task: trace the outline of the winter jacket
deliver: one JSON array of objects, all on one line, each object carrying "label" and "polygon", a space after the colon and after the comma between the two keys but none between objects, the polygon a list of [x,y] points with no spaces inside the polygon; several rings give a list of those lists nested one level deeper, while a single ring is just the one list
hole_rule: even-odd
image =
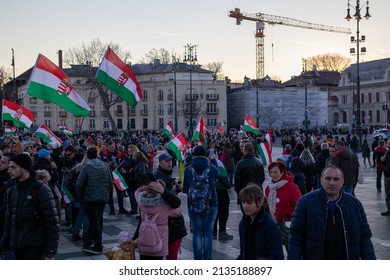
[{"label": "winter jacket", "polygon": [[[284,257],[280,232],[277,224],[273,218],[262,207],[251,226],[251,221],[249,216],[244,215],[239,225],[240,247],[240,255],[236,258],[239,260],[255,259],[270,260],[283,260]],[[252,246],[254,250],[252,253],[248,252],[248,246]]]},{"label": "winter jacket", "polygon": [[[168,256],[168,237],[169,233],[168,224],[168,216],[177,217],[182,215],[182,211],[181,207],[175,208],[176,209],[171,208],[161,196],[160,193],[153,197],[146,197],[147,192],[142,190],[140,188],[135,191],[135,197],[140,208],[141,217],[141,221],[145,220],[145,215],[152,216],[152,217],[158,213],[159,214],[156,220],[157,229],[162,242],[162,249],[155,253],[150,253],[142,252],[139,248],[138,251],[141,254],[151,256]],[[138,233],[142,235],[142,232]]]},{"label": "winter jacket", "polygon": [[[328,210],[327,205],[327,199],[323,189],[318,189],[303,196],[298,202],[293,214],[288,245],[288,259],[299,260],[297,259],[316,260],[322,259],[324,248],[323,248]],[[368,223],[364,209],[360,201],[353,196],[344,192],[340,192],[340,196],[336,203],[336,207],[340,210],[342,223],[343,222],[347,259],[352,260],[362,259],[367,260],[371,260],[376,259],[373,245],[371,241],[372,234]]]},{"label": "winter jacket", "polygon": [[[4,235],[0,243],[0,250],[3,251],[33,247],[37,246],[46,248],[44,254],[54,256],[57,252],[59,237],[59,223],[53,194],[48,185],[35,179],[35,174],[33,171],[27,180],[17,183],[9,197],[10,199],[6,216]],[[35,184],[35,190],[33,195],[33,184]],[[32,196],[36,197],[35,204]]]},{"label": "winter jacket", "polygon": [[78,177],[76,185],[77,199],[83,202],[108,202],[109,196],[109,190],[113,187],[111,171],[107,164],[99,159],[92,159],[82,168]]},{"label": "winter jacket", "polygon": [[[173,208],[177,208],[181,206],[181,201],[179,197],[172,190],[176,180],[172,176],[172,170],[168,171],[163,169],[159,166],[154,173],[157,178],[162,180],[165,182],[166,186],[164,193],[160,196],[167,202],[167,204]],[[175,217],[168,216],[168,229],[169,227],[168,243],[171,243],[177,240],[186,236],[187,232],[183,215]]]},{"label": "winter jacket", "polygon": [[339,167],[340,167],[343,172],[344,178],[344,185],[356,185],[357,183],[359,168],[359,164],[357,156],[349,149],[347,148],[343,148],[345,149],[341,149],[337,150],[331,158],[330,163]]},{"label": "winter jacket", "polygon": [[291,163],[291,166],[290,171],[294,176],[294,180],[293,182],[298,186],[300,191],[302,195],[305,194],[306,194],[306,177],[304,173],[305,171],[306,166],[303,160],[299,158],[294,158]]},{"label": "winter jacket", "polygon": [[385,146],[379,146],[374,149],[374,162],[376,163],[376,167],[380,169],[382,168],[383,170],[384,166],[384,162],[381,159],[381,157],[385,155],[388,150]]},{"label": "winter jacket", "polygon": [[193,178],[192,171],[191,167],[193,167],[198,174],[202,174],[208,167],[210,168],[209,175],[209,185],[212,195],[210,206],[213,207],[218,207],[218,203],[216,189],[216,180],[218,179],[219,173],[218,169],[214,165],[210,164],[207,157],[195,156],[191,160],[191,165],[186,168],[184,172],[183,187],[183,193],[188,193],[188,189]]},{"label": "winter jacket", "polygon": [[326,150],[321,150],[318,154],[315,159],[315,164],[316,174],[321,174],[326,165],[327,160],[330,156],[330,152],[329,149],[324,149]]},{"label": "winter jacket", "polygon": [[265,178],[264,167],[260,160],[253,155],[244,155],[242,159],[237,163],[235,173],[234,179],[235,185],[235,190],[237,194],[250,182],[257,183],[261,188]]}]

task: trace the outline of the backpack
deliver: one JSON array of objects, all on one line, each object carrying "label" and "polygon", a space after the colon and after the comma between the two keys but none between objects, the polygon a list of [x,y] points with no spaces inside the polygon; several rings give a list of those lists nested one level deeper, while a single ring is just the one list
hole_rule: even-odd
[{"label": "backpack", "polygon": [[209,187],[209,181],[208,174],[209,176],[210,167],[206,168],[202,174],[197,174],[194,168],[191,166],[192,175],[193,177],[188,190],[188,204],[189,212],[196,214],[207,214],[210,208],[211,201],[212,197],[212,194]]},{"label": "backpack", "polygon": [[156,220],[160,213],[153,215],[143,214],[144,218],[141,223],[139,230],[138,243],[138,247],[141,253],[155,253],[161,251],[162,247],[162,241],[159,233],[157,227]]}]

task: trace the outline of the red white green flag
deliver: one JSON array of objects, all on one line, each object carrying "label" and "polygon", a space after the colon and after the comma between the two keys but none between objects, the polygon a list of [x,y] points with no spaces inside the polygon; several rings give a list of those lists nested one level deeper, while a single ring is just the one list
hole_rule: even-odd
[{"label": "red white green flag", "polygon": [[251,132],[255,134],[255,135],[259,135],[260,132],[259,129],[256,124],[254,120],[251,118],[249,114],[246,114],[245,120],[244,123],[244,131]]},{"label": "red white green flag", "polygon": [[64,134],[69,137],[73,136],[73,131],[72,131],[69,129],[65,128],[63,131]]},{"label": "red white green flag", "polygon": [[218,125],[217,128],[218,132],[222,135],[220,136],[223,136],[225,135],[224,131],[220,125]]},{"label": "red white green flag", "polygon": [[8,125],[4,126],[5,132],[4,130],[4,135],[13,135],[16,131],[16,127],[14,126],[6,126]]},{"label": "red white green flag", "polygon": [[33,135],[33,136],[41,138],[41,139],[47,143],[53,143],[57,146],[58,146],[62,145],[62,141],[44,124],[41,124],[41,125],[36,131]]},{"label": "red white green flag", "polygon": [[96,75],[96,79],[114,92],[123,100],[129,104],[134,108],[142,97],[142,91],[140,86],[134,74],[131,70],[113,51],[109,46],[102,60]]},{"label": "red white green flag", "polygon": [[224,177],[228,177],[228,174],[226,169],[224,165],[220,160],[216,158],[217,159],[215,159],[217,163],[217,167],[219,171],[220,176]]},{"label": "red white green flag", "polygon": [[56,104],[65,110],[77,116],[89,116],[90,108],[86,102],[79,96],[69,78],[63,71],[47,58],[40,53],[32,72],[27,90],[27,94],[52,103]]},{"label": "red white green flag", "polygon": [[118,190],[124,191],[124,190],[128,189],[128,188],[127,184],[126,184],[124,179],[120,173],[118,169],[116,169],[112,172],[113,178],[113,182],[115,186],[116,186]]},{"label": "red white green flag", "polygon": [[173,139],[171,138],[175,137],[175,135],[174,130],[170,121],[168,121],[167,126],[165,128],[163,133],[170,139]]},{"label": "red white green flag", "polygon": [[194,141],[200,141],[202,144],[202,146],[205,146],[205,131],[207,131],[208,130],[206,126],[203,121],[203,117],[201,116],[199,120],[194,133],[193,138]]},{"label": "red white green flag", "polygon": [[167,145],[167,149],[170,149],[173,153],[178,161],[183,161],[186,151],[187,146],[187,142],[183,134],[181,133],[174,137]]},{"label": "red white green flag", "polygon": [[73,196],[65,184],[64,186],[63,184],[62,188],[63,196],[62,196],[65,202],[65,204],[72,203],[70,202],[74,201],[74,197]]},{"label": "red white green flag", "polygon": [[264,141],[259,144],[257,144],[257,149],[259,153],[260,158],[263,164],[266,165],[272,162],[272,142],[271,140],[272,136],[272,132],[270,131],[269,130],[265,136],[265,137]]},{"label": "red white green flag", "polygon": [[311,145],[312,143],[313,145],[316,139],[315,135],[313,132],[310,138]]},{"label": "red white green flag", "polygon": [[24,107],[18,104],[12,102],[5,99],[3,99],[2,113],[3,121],[12,121],[14,125],[15,126],[29,129],[33,123],[35,119],[34,115],[31,111]]},{"label": "red white green flag", "polygon": [[244,130],[243,126],[241,124],[240,126],[240,130],[238,132],[238,137],[241,138],[247,138],[247,135],[245,131]]}]

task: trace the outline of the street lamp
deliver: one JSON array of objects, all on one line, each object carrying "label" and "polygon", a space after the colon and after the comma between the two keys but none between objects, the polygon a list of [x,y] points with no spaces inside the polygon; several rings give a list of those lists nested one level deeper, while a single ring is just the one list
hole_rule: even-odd
[{"label": "street lamp", "polygon": [[307,60],[303,58],[302,61],[302,68],[303,66],[302,74],[304,78],[304,82],[305,98],[305,103],[304,122],[305,129],[307,132],[309,123],[310,123],[308,119],[308,87],[307,89],[308,78],[311,79],[315,78],[319,76],[319,74],[316,69],[316,67],[314,64],[312,69],[308,74],[307,70],[306,65]]},{"label": "street lamp", "polygon": [[178,130],[178,124],[177,107],[177,87],[176,72],[176,68],[177,64],[176,57],[174,56],[172,56],[172,62],[174,78],[174,129],[177,134]]},{"label": "street lamp", "polygon": [[187,44],[185,47],[184,62],[185,63],[189,64],[190,80],[190,109],[189,116],[190,120],[189,133],[188,137],[191,139],[193,135],[193,109],[192,80],[192,68],[198,60],[197,61],[196,45]]},{"label": "street lamp", "polygon": [[[359,56],[361,51],[363,55],[366,51],[365,47],[360,48],[360,42],[365,42],[365,36],[360,36],[359,24],[361,19],[362,19],[361,14],[361,9],[366,5],[366,13],[364,17],[368,20],[371,16],[369,13],[369,1],[368,1],[360,7],[360,0],[356,0],[356,4],[355,7],[351,6],[350,1],[348,0],[347,11],[347,15],[345,19],[348,21],[355,17],[357,24],[356,39],[353,37],[351,37],[351,43],[356,43],[356,54],[357,58],[356,63],[357,66],[356,71],[357,75],[356,76],[356,92],[357,96],[356,113],[356,132],[358,136],[360,143],[362,143],[361,118],[361,114],[360,103],[361,105],[360,97],[361,99],[360,92],[360,81]],[[355,10],[355,14],[351,18],[350,11],[350,6]],[[352,55],[355,53],[355,49],[352,47],[350,51]]]},{"label": "street lamp", "polygon": [[12,49],[12,61],[11,65],[13,68],[13,80],[12,93],[13,97],[11,99],[12,102],[17,101],[18,101],[18,98],[16,89],[16,85],[15,68],[15,63],[14,50],[12,47],[11,51]]}]

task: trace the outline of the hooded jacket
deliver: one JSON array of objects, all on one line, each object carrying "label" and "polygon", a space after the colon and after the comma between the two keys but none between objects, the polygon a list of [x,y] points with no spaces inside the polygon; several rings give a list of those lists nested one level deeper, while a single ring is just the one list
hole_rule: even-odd
[{"label": "hooded jacket", "polygon": [[359,164],[357,156],[349,149],[345,147],[336,151],[332,156],[330,162],[333,165],[340,167],[343,172],[344,178],[344,185],[356,185],[357,183],[359,168]]}]

